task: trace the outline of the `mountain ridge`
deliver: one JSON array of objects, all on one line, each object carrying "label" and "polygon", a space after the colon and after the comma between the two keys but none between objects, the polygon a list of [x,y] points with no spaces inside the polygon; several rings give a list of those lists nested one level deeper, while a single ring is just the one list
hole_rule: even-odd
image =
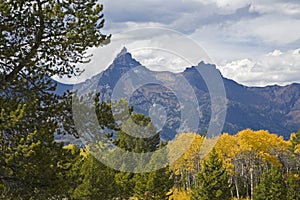
[{"label": "mountain ridge", "polygon": [[[132,89],[140,81],[157,82],[156,85],[147,84],[133,91],[129,100],[130,104],[134,107],[136,111],[144,114],[149,115],[149,110],[153,104],[158,103],[166,108],[167,115],[167,119],[161,132],[163,139],[173,139],[179,130],[181,121],[180,112],[177,112],[180,102],[176,102],[173,92],[167,88],[160,85],[162,79],[168,85],[174,88],[183,83],[179,81],[183,77],[189,84],[193,90],[198,100],[199,122],[198,133],[204,133],[208,128],[211,116],[211,104],[207,86],[203,78],[196,70],[206,69],[217,70],[220,74],[225,87],[227,102],[227,114],[223,132],[234,134],[239,131],[248,128],[255,129],[265,129],[282,136],[288,140],[290,133],[295,132],[300,128],[300,84],[295,83],[287,86],[282,86],[250,87],[240,84],[233,80],[223,77],[214,64],[206,64],[202,61],[196,66],[192,66],[179,73],[151,71],[131,56],[125,47],[124,47],[107,69],[89,79],[82,83],[76,84],[76,86],[95,91],[100,92],[102,100],[109,100],[112,96],[116,86],[120,85],[120,80],[127,76],[128,84],[122,85],[124,91]],[[58,83],[57,90],[59,93],[72,86]],[[189,100],[189,95],[182,91],[182,95]],[[181,131],[189,130],[184,128]]]}]

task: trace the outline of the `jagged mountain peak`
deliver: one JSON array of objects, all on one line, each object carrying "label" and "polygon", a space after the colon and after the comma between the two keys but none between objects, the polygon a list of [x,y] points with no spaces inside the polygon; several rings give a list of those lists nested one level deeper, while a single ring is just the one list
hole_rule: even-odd
[{"label": "jagged mountain peak", "polygon": [[117,55],[113,61],[113,62],[108,68],[109,72],[111,70],[117,69],[118,70],[122,70],[122,69],[126,71],[126,70],[134,68],[141,65],[138,61],[133,58],[130,52],[129,53],[126,47],[123,47],[122,49]]},{"label": "jagged mountain peak", "polygon": [[214,64],[206,63],[203,61],[202,61],[198,63],[197,67],[209,67],[215,69],[216,69],[216,65]]},{"label": "jagged mountain peak", "polygon": [[188,67],[184,70],[187,71],[192,71],[198,69],[198,70],[205,69],[217,70],[219,71],[216,66],[215,64],[206,63],[203,61],[201,61],[197,64],[199,65]]},{"label": "jagged mountain peak", "polygon": [[[248,128],[255,129],[267,129],[273,132],[288,138],[290,133],[298,130],[300,117],[300,84],[293,84],[285,87],[279,86],[259,87],[246,87],[232,80],[225,78],[221,75],[225,86],[227,101],[227,115],[223,131],[233,134],[241,130]],[[158,77],[165,76],[165,72],[160,72],[152,71],[143,66],[131,56],[125,46],[106,70],[97,75],[90,82],[95,82],[92,89],[99,91],[103,100],[109,100],[119,80],[127,73],[137,74],[146,78],[159,81]],[[179,76],[183,75],[193,89],[198,100],[199,118],[199,128],[197,132],[201,133],[207,129],[210,121],[210,103],[209,92],[204,79],[215,80],[216,71],[221,74],[216,65],[207,63],[201,61],[199,64],[188,68],[183,72],[179,74],[169,72],[168,75],[172,75],[173,79],[168,79],[168,85],[175,87],[179,84]],[[154,87],[148,85],[144,86],[128,99],[138,112],[149,114],[149,107],[151,103],[158,102],[166,108],[169,108],[166,124],[161,133],[163,138],[168,139],[174,139],[176,131],[180,126],[180,114],[178,110],[176,98],[171,98],[170,93],[163,87],[156,86]],[[131,80],[130,84],[123,84],[124,91],[130,91],[134,85],[134,80]],[[189,99],[189,94],[185,91],[178,90],[179,93],[186,97],[187,102]],[[65,91],[68,87],[64,85],[57,85],[62,87],[59,92]],[[91,85],[88,80],[84,83],[88,88]],[[178,81],[173,81],[178,77]]]},{"label": "jagged mountain peak", "polygon": [[122,49],[117,55],[113,61],[106,70],[101,73],[101,77],[98,84],[99,86],[110,85],[111,88],[113,88],[120,78],[125,74],[134,69],[138,67],[140,67],[143,69],[147,69],[143,66],[136,60],[132,57],[131,53],[129,53],[126,47],[123,47]]},{"label": "jagged mountain peak", "polygon": [[124,46],[121,51],[120,51],[116,57],[119,57],[124,55],[128,53],[129,53],[126,47]]}]

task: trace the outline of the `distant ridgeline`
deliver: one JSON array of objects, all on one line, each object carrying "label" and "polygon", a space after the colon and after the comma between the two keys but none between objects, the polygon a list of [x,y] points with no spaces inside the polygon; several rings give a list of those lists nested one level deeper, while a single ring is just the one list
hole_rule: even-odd
[{"label": "distant ridgeline", "polygon": [[[290,134],[297,131],[300,127],[300,84],[292,84],[287,86],[247,87],[240,84],[232,80],[222,77],[226,91],[227,105],[227,114],[223,132],[234,134],[241,130],[249,128],[256,130],[264,129],[276,134],[284,136],[285,139],[289,139]],[[209,92],[204,80],[197,70],[203,68],[216,68],[216,66],[201,62],[197,65],[187,69],[181,73],[162,72],[152,71],[141,65],[139,62],[132,58],[131,54],[124,48],[118,55],[107,69],[82,83],[76,85],[76,87],[88,88],[90,90],[100,92],[102,100],[109,100],[114,92],[114,89],[123,75],[129,72],[134,75],[143,74],[150,80],[154,80],[158,77],[162,77],[166,80],[171,80],[168,84],[173,86],[180,85],[180,81],[179,76],[184,77],[192,88],[198,100],[199,122],[198,133],[204,133],[208,128],[211,117],[211,105]],[[180,103],[173,92],[167,88],[158,84],[146,84],[136,90],[130,97],[129,102],[137,112],[149,115],[149,110],[153,104],[157,104],[165,108],[166,114],[166,121],[161,131],[161,137],[165,140],[173,139],[182,122],[180,108]],[[58,83],[56,92],[61,94],[65,91],[72,89],[74,85],[69,85]],[[124,91],[133,85],[122,85]],[[181,95],[189,98],[189,93]],[[90,83],[95,83],[90,88]],[[134,84],[134,80],[130,83]],[[184,128],[181,132],[185,132]],[[187,91],[180,91],[183,93]]]}]

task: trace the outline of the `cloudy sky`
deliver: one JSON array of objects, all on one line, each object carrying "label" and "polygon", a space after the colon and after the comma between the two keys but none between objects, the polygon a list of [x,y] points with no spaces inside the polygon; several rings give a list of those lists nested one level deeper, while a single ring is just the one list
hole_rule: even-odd
[{"label": "cloudy sky", "polygon": [[[216,64],[224,76],[235,80],[240,83],[250,86],[260,86],[276,84],[285,85],[294,82],[300,82],[300,0],[163,0],[141,0],[137,1],[129,0],[100,0],[104,7],[104,12],[106,23],[103,32],[113,34],[112,43],[106,47],[92,50],[94,57],[91,63],[85,67],[86,71],[77,82],[105,69],[122,47],[126,46],[133,55],[143,64],[154,70],[168,70],[176,72],[182,71],[186,67],[202,58],[207,62]],[[195,56],[198,52],[191,45],[191,41],[200,47],[199,56]],[[149,27],[161,28],[161,32],[156,30],[151,35],[151,31],[147,31]],[[173,47],[161,47],[161,43],[167,43]],[[188,54],[195,59],[189,62],[189,58],[185,59]],[[181,52],[173,50],[183,47]]]}]

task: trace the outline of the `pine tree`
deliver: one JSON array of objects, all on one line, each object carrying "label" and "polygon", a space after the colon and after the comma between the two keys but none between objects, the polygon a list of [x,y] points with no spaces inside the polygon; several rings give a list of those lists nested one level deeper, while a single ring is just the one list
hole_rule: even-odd
[{"label": "pine tree", "polygon": [[74,192],[72,196],[75,199],[89,200],[98,199],[106,199],[108,200],[117,197],[117,194],[115,190],[116,186],[116,183],[114,178],[115,174],[114,170],[106,166],[95,158],[92,154],[88,154],[86,158],[82,161],[83,163],[80,172],[80,174],[82,181],[77,187]]},{"label": "pine tree", "polygon": [[96,0],[79,0],[57,1],[46,1],[34,0],[30,1],[8,0],[2,0],[0,3],[1,23],[0,28],[1,32],[0,47],[1,45],[0,54],[1,60],[0,67],[1,75],[0,73],[1,86],[5,88],[13,83],[17,83],[19,77],[24,77],[29,78],[30,75],[40,74],[43,78],[55,75],[64,76],[78,75],[80,71],[77,65],[79,63],[85,63],[89,61],[89,56],[85,51],[90,47],[103,45],[109,43],[109,38],[100,31],[104,24],[103,13],[102,15],[103,6],[98,4]]},{"label": "pine tree", "polygon": [[147,185],[149,178],[149,173],[143,173],[139,174],[136,174],[133,179],[135,184],[134,187],[134,196],[140,199],[141,199],[145,198],[147,194],[153,196],[152,192],[151,194],[150,192],[147,186]]},{"label": "pine tree", "polygon": [[291,160],[293,165],[292,169],[296,174],[299,170],[300,164],[300,128],[299,131],[296,133],[292,133],[290,137],[291,146],[290,147],[290,160]]},{"label": "pine tree", "polygon": [[[1,166],[0,177],[0,185],[5,185],[4,192],[2,192],[6,199],[11,199],[22,198],[26,199],[31,198],[68,197],[73,186],[73,179],[69,176],[69,172],[79,155],[79,150],[73,149],[65,149],[62,143],[56,143],[54,139],[54,132],[59,127],[52,112],[56,111],[58,103],[53,102],[51,98],[47,95],[40,95],[38,100],[34,91],[28,92],[22,99],[24,103],[22,105],[16,98],[12,98],[10,102],[5,99],[5,96],[1,96],[1,110],[2,114],[0,126],[1,130],[0,139],[1,152],[0,157]],[[53,104],[47,104],[50,100]],[[6,124],[6,120],[11,121]]]},{"label": "pine tree", "polygon": [[149,173],[136,174],[134,178],[135,185],[134,190],[134,196],[139,198],[140,199],[147,199],[147,198],[159,200],[165,200],[169,199],[168,197],[168,193],[173,186],[173,181],[171,178],[171,171],[167,168],[169,167],[165,167],[151,172]]},{"label": "pine tree", "polygon": [[[127,100],[120,100],[119,102],[115,102],[112,109],[115,114],[115,118],[116,122],[119,122],[117,128],[117,138],[115,142],[116,145],[129,153],[132,152],[137,153],[135,158],[129,157],[123,154],[121,159],[125,162],[120,164],[122,169],[126,171],[131,170],[135,170],[146,165],[150,167],[148,171],[155,168],[153,165],[157,164],[157,162],[162,162],[167,163],[166,152],[162,154],[161,151],[156,152],[160,147],[160,137],[151,121],[151,118],[139,113],[134,113],[134,111],[128,104]],[[132,172],[126,172],[122,171],[116,174],[115,178],[119,189],[120,198],[128,198],[132,196],[136,196],[140,198],[146,198],[145,194],[152,196],[156,199],[166,199],[166,194],[173,185],[172,180],[170,180],[170,171],[168,165],[165,168],[147,173],[135,174]],[[130,160],[130,159],[142,161],[139,166],[132,166]],[[153,152],[153,155],[146,159],[142,159],[144,154],[149,152]]]},{"label": "pine tree", "polygon": [[154,152],[158,147],[160,142],[160,138],[159,133],[156,132],[156,128],[153,125],[150,118],[138,113],[131,113],[130,118],[130,120],[124,120],[121,125],[120,129],[117,133],[117,138],[116,145],[121,148],[122,148],[127,151],[132,152],[138,153],[147,152]]},{"label": "pine tree", "polygon": [[223,200],[230,199],[231,195],[230,190],[231,186],[228,181],[229,181],[229,177],[227,174],[226,170],[224,169],[222,161],[219,159],[218,155],[214,149],[213,149],[209,156],[208,160],[204,161],[204,163],[202,167],[202,170],[198,173],[197,178],[197,185],[192,191],[191,199],[194,200]]},{"label": "pine tree", "polygon": [[297,146],[300,145],[300,128],[297,133],[295,133],[291,134],[291,136],[290,140],[292,145],[291,146],[292,153],[293,152],[295,152]]},{"label": "pine tree", "polygon": [[117,193],[119,198],[122,199],[128,199],[134,195],[134,191],[135,181],[134,179],[135,175],[134,173],[121,171],[115,174],[115,180],[117,185],[116,189],[116,193]]},{"label": "pine tree", "polygon": [[[159,200],[163,200],[168,199],[167,195],[170,190],[174,184],[171,174],[171,170],[169,169],[168,162],[167,153],[165,149],[164,150],[165,144],[161,143],[158,150],[153,154],[149,163],[147,166],[149,170],[154,169],[148,173],[143,173],[135,175],[135,183],[134,192],[136,197],[143,198],[147,198],[151,197],[151,198]],[[163,165],[166,167],[160,168],[158,167]]]},{"label": "pine tree", "polygon": [[149,174],[148,178],[147,187],[147,191],[149,191],[153,194],[154,198],[154,199],[161,200],[167,200],[168,198],[168,193],[172,187],[173,185],[173,181],[171,178],[171,172],[168,167],[166,167],[154,171]]},{"label": "pine tree", "polygon": [[291,144],[290,149],[290,159],[292,162],[293,167],[292,172],[293,173],[288,176],[287,187],[287,199],[290,200],[300,200],[300,174],[299,170],[300,162],[300,128],[297,133],[295,133],[291,134],[290,139]]},{"label": "pine tree", "polygon": [[300,200],[300,173],[298,174],[292,174],[288,176],[287,195],[287,200]]},{"label": "pine tree", "polygon": [[80,71],[76,64],[90,61],[85,51],[90,47],[106,44],[110,38],[100,33],[104,23],[102,12],[103,7],[95,0],[45,1],[35,0],[31,1],[3,0],[0,4],[1,21],[0,26],[0,55],[1,59],[0,66],[0,78],[1,82],[0,107],[0,198],[7,199],[61,199],[69,196],[74,186],[74,174],[69,173],[79,154],[78,150],[66,149],[63,144],[56,143],[54,137],[55,133],[67,132],[76,135],[69,123],[71,119],[70,106],[64,96],[57,96],[53,92],[57,86],[50,77],[55,75],[62,76],[78,75]]},{"label": "pine tree", "polygon": [[281,169],[278,167],[272,166],[272,167],[269,171],[265,171],[262,176],[259,184],[255,187],[253,197],[254,200],[281,200],[286,198],[286,188],[283,176],[282,177]]}]

